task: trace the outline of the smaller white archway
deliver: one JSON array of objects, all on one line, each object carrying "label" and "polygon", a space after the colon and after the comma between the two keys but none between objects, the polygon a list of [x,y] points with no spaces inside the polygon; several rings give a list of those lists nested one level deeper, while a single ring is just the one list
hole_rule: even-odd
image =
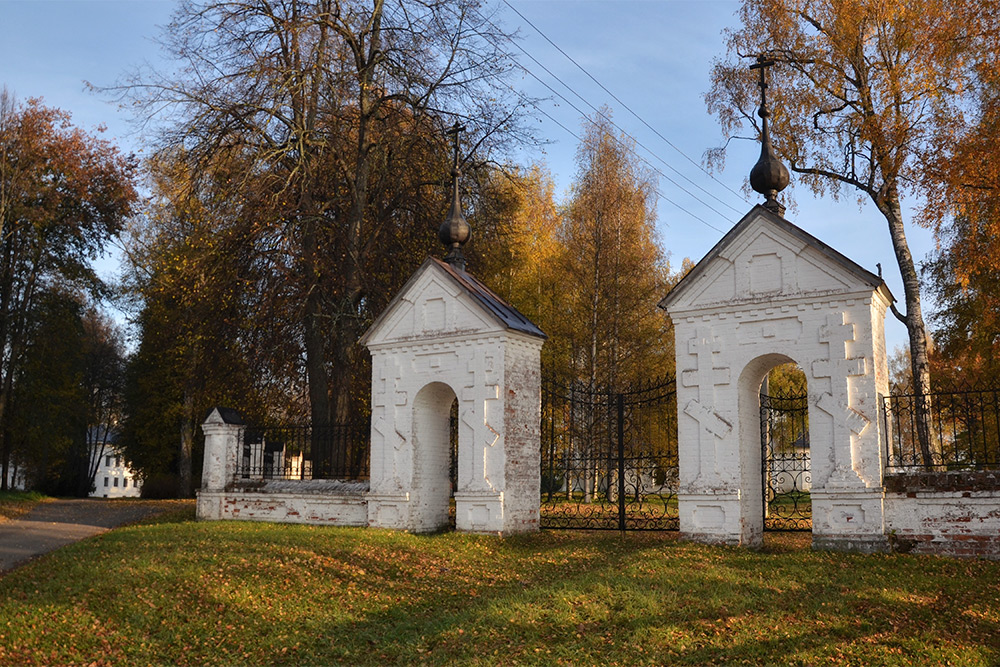
[{"label": "smaller white archway", "polygon": [[458,456],[457,487],[454,492],[456,531],[508,533],[538,530],[540,479],[539,423],[540,403],[540,352],[545,336],[540,330],[471,275],[430,257],[401,290],[360,341],[372,354],[371,478],[368,499],[368,525],[426,532],[447,526],[450,483],[449,417],[453,401],[458,403]]}]

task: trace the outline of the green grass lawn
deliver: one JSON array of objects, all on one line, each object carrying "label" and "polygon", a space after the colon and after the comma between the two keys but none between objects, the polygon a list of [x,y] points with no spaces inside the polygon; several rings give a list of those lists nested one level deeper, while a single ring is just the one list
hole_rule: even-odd
[{"label": "green grass lawn", "polygon": [[0,522],[7,520],[19,518],[28,512],[36,505],[49,499],[46,495],[36,492],[10,491],[0,491]]},{"label": "green grass lawn", "polygon": [[867,556],[809,552],[807,535],[777,534],[764,552],[679,542],[674,535],[550,532],[505,539],[449,533],[423,536],[384,531],[233,522],[200,524],[177,512],[149,524],[127,527],[69,547],[0,578],[0,664],[461,664],[568,664],[997,665],[1000,661],[1000,563],[899,555]]}]

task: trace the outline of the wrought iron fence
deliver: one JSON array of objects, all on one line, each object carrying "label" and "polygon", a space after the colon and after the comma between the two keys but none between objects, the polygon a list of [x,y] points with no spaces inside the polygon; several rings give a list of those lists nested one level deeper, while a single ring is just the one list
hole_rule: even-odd
[{"label": "wrought iron fence", "polygon": [[370,430],[367,422],[355,424],[339,424],[321,428],[302,426],[247,427],[242,431],[236,475],[237,481],[296,480],[324,479],[329,480],[366,480],[369,474]]},{"label": "wrought iron fence", "polygon": [[923,398],[927,406],[928,442],[922,444],[918,436],[918,407],[921,397],[908,389],[897,390],[882,399],[886,435],[885,448],[890,472],[1000,469],[1000,386],[949,391],[936,391]]},{"label": "wrought iron fence", "polygon": [[634,388],[624,392],[602,390],[576,383],[565,386],[549,379],[543,383],[542,401],[541,484],[541,524],[543,528],[571,528],[625,530],[674,530],[678,528],[677,495],[678,471],[675,385],[672,379]]},{"label": "wrought iron fence", "polygon": [[768,530],[810,530],[812,526],[811,497],[811,454],[808,426],[808,398],[803,386],[794,388],[788,393],[760,394],[764,526]]}]

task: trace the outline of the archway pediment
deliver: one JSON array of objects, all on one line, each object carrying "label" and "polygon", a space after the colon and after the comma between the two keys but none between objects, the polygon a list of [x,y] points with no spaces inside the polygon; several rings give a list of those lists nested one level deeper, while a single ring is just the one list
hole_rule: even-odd
[{"label": "archway pediment", "polygon": [[886,300],[893,298],[880,278],[783,218],[758,205],[751,210],[689,273],[659,304],[671,314],[706,309],[726,309],[734,306],[772,302],[785,299],[820,298],[834,295],[879,291]]}]

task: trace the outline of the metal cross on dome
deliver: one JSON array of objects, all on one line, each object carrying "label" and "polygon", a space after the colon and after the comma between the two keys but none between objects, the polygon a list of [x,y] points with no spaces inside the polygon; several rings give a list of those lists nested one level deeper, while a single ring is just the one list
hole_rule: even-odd
[{"label": "metal cross on dome", "polygon": [[466,126],[458,124],[457,120],[450,129],[446,131],[446,134],[453,135],[453,151],[454,155],[453,166],[453,170],[457,170],[459,167],[459,155],[460,141],[459,143],[460,133],[466,131]]},{"label": "metal cross on dome", "polygon": [[761,156],[750,172],[750,185],[756,191],[764,195],[766,200],[764,206],[779,215],[784,215],[785,208],[777,199],[777,194],[789,184],[790,178],[788,170],[775,155],[769,136],[768,119],[770,115],[766,105],[766,93],[767,85],[764,71],[769,67],[774,65],[775,61],[771,60],[760,54],[750,69],[757,69],[760,73],[759,86],[761,90],[761,104],[757,115],[762,119],[761,132]]},{"label": "metal cross on dome", "polygon": [[456,122],[446,134],[454,135],[454,153],[453,166],[451,171],[452,179],[452,203],[448,214],[438,231],[439,240],[449,249],[443,260],[457,270],[465,272],[466,260],[461,249],[471,236],[471,229],[462,213],[459,189],[459,180],[461,173],[459,166],[459,134],[467,128]]},{"label": "metal cross on dome", "polygon": [[765,69],[774,65],[776,61],[765,58],[764,54],[759,54],[756,59],[756,64],[750,65],[749,69],[754,70],[759,70],[759,81],[758,85],[761,91],[761,109],[766,110],[766,89],[768,85],[766,81],[765,74]]}]

